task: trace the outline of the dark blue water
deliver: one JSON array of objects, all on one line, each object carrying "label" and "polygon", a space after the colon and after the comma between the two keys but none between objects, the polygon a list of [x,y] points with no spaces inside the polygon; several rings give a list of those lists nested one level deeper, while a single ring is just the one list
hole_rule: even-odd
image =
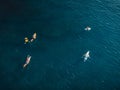
[{"label": "dark blue water", "polygon": [[[60,0],[5,0],[0,2],[0,86],[1,90],[31,90],[35,89],[44,90],[120,90],[120,29],[120,0]],[[24,45],[24,37],[31,37],[34,32],[38,33],[36,41],[30,44]],[[32,56],[30,64],[24,69],[22,67],[25,62],[26,57],[29,53]],[[87,61],[83,63],[83,58],[81,58],[84,53],[88,51],[89,49],[91,58]],[[91,26],[92,30],[88,32],[83,29],[87,26]]]}]

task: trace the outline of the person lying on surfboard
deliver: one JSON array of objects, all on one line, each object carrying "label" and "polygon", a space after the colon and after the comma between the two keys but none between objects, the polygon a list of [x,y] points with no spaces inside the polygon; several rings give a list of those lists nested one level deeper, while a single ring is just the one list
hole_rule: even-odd
[{"label": "person lying on surfboard", "polygon": [[38,34],[34,33],[31,40],[30,41],[32,42],[36,39],[37,35]]},{"label": "person lying on surfboard", "polygon": [[24,69],[30,62],[31,58],[31,57],[32,56],[28,55],[25,63],[23,66]]}]

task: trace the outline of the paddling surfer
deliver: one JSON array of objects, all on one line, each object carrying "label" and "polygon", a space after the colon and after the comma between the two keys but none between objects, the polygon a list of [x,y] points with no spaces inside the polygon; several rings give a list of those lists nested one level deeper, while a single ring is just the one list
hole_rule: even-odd
[{"label": "paddling surfer", "polygon": [[30,62],[31,58],[31,57],[32,56],[28,55],[25,63],[23,66],[24,69]]}]

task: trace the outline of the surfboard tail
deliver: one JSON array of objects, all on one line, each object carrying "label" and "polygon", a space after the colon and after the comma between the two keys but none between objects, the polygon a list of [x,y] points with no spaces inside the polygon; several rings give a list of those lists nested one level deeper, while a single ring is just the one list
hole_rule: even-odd
[{"label": "surfboard tail", "polygon": [[24,64],[23,67],[24,68],[28,65],[26,64]]}]

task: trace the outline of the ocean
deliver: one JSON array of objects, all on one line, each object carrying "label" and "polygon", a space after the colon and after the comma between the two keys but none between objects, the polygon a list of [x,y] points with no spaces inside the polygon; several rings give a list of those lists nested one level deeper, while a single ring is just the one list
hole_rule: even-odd
[{"label": "ocean", "polygon": [[[1,90],[54,90],[120,90],[120,28],[120,0],[5,0],[0,2],[0,86]],[[37,37],[35,41],[31,43],[24,44],[24,38],[28,36],[29,40],[36,31]],[[32,56],[31,60],[29,64],[26,68],[23,68],[23,64],[25,63],[27,55],[31,55]],[[85,63],[82,56],[88,51],[90,51],[90,57]],[[83,30],[88,26],[91,26],[91,31],[87,31]]]}]

